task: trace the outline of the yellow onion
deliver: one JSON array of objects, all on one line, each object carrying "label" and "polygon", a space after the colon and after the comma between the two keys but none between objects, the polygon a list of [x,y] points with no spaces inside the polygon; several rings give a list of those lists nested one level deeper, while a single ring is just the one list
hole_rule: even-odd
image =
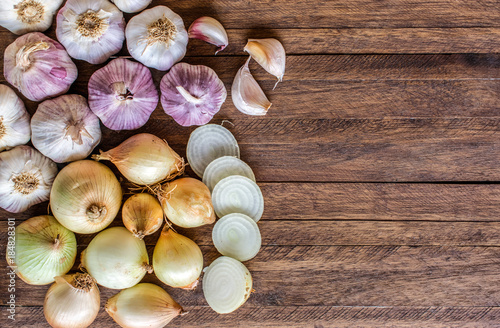
[{"label": "yellow onion", "polygon": [[197,244],[192,240],[173,231],[167,226],[165,226],[155,247],[153,255],[153,266],[156,276],[164,283],[172,287],[192,290],[196,288],[203,266],[203,256],[201,251]]},{"label": "yellow onion", "polygon": [[163,222],[163,210],[158,200],[151,195],[146,193],[139,194],[135,194],[125,201],[122,211],[122,217],[125,227],[136,237],[141,239],[145,236],[152,234],[160,228]]},{"label": "yellow onion", "polygon": [[178,303],[162,288],[153,284],[147,283],[141,283],[133,287],[123,290],[109,299],[108,300],[105,307],[106,312],[123,328],[161,328],[168,324],[173,319],[178,316],[186,313]]},{"label": "yellow onion", "polygon": [[215,222],[215,215],[209,188],[202,182],[192,178],[181,178],[164,184],[158,193],[158,196],[165,214],[170,221],[179,226],[186,228],[196,227]]},{"label": "yellow onion", "polygon": [[115,164],[119,171],[131,182],[141,185],[148,185],[157,183],[165,179],[182,174],[184,167],[183,159],[174,151],[170,148],[167,142],[149,133],[140,133],[129,138],[115,148],[105,152],[101,151],[100,155],[92,155],[93,160],[108,160]]},{"label": "yellow onion", "polygon": [[83,273],[77,273],[75,274],[55,277],[55,282],[49,289],[46,294],[44,304],[44,314],[46,319],[51,326],[55,328],[85,328],[91,325],[97,316],[100,308],[100,295],[99,290],[94,280],[90,275]]},{"label": "yellow onion", "polygon": [[75,261],[77,249],[76,239],[74,233],[70,231],[57,222],[52,216],[46,215],[29,218],[17,226],[15,230],[15,242],[13,246],[9,240],[6,253],[7,262],[15,271],[20,278],[27,283],[33,285],[45,285],[54,281],[54,277],[66,274],[71,268]]},{"label": "yellow onion", "polygon": [[71,163],[61,170],[54,181],[51,191],[50,198],[50,205],[53,213],[57,220],[64,226],[72,231],[79,233],[86,234],[94,233],[100,231],[109,225],[116,216],[121,206],[122,194],[121,186],[116,177],[110,169],[103,164],[88,160],[82,160]]}]

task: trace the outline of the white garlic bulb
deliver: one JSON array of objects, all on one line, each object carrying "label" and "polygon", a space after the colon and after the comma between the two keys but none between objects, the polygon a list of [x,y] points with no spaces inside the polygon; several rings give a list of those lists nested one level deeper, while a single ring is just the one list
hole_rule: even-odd
[{"label": "white garlic bulb", "polygon": [[0,3],[0,24],[1,26],[18,35],[30,32],[38,31],[42,32],[48,29],[52,22],[53,16],[57,10],[62,5],[63,0],[2,0]]},{"label": "white garlic bulb", "polygon": [[41,153],[58,163],[68,162],[83,159],[87,157],[101,140],[101,133],[99,119],[90,109],[85,98],[79,95],[64,95],[57,98],[47,100],[41,103],[33,116],[31,123],[32,135],[32,143]]},{"label": "white garlic bulb", "polygon": [[141,11],[147,7],[151,2],[153,0],[110,0],[122,11],[128,13],[133,13]]},{"label": "white garlic bulb", "polygon": [[31,132],[30,131],[30,118],[28,113],[26,110],[23,102],[10,87],[0,84],[0,151],[13,147],[27,143],[30,139]]},{"label": "white garlic bulb", "polygon": [[23,145],[15,147],[11,150],[0,153],[0,207],[10,212],[15,213],[22,212],[34,205],[49,199],[50,192],[53,181],[57,173],[57,167],[54,162],[40,153],[32,147]]},{"label": "white garlic bulb", "polygon": [[188,35],[181,17],[165,6],[156,6],[141,13],[131,18],[127,25],[125,33],[127,42],[127,47],[132,57],[146,66],[165,71],[183,58],[186,52],[186,48],[188,41]]},{"label": "white garlic bulb", "polygon": [[59,41],[66,49],[69,55],[74,58],[84,60],[92,64],[99,64],[104,62],[112,55],[121,50],[125,38],[124,31],[125,23],[122,12],[114,5],[110,2],[106,0],[68,0],[65,5],[57,14],[57,21],[56,34]]}]

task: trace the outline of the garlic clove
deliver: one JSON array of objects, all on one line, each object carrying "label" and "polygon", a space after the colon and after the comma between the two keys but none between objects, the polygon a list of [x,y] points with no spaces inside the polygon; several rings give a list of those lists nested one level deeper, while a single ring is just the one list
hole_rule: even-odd
[{"label": "garlic clove", "polygon": [[20,35],[29,32],[34,32],[36,31],[43,32],[49,28],[52,22],[53,17],[57,10],[62,4],[63,0],[2,0],[0,3],[0,25],[15,34]]},{"label": "garlic clove", "polygon": [[265,115],[272,104],[267,98],[263,91],[251,74],[248,64],[251,58],[250,56],[244,65],[238,71],[234,79],[231,92],[233,103],[238,110],[249,115]]},{"label": "garlic clove", "polygon": [[57,173],[57,166],[53,161],[43,155],[32,147],[23,145],[15,147],[11,150],[0,153],[0,207],[12,213],[19,213],[38,203],[48,200],[53,181]]},{"label": "garlic clove", "polygon": [[249,39],[244,49],[244,51],[248,52],[254,60],[255,60],[269,73],[279,78],[274,87],[275,88],[278,83],[282,81],[285,72],[286,56],[285,50],[281,42],[273,38],[268,38],[266,39]]},{"label": "garlic clove", "polygon": [[29,141],[31,136],[30,125],[30,117],[22,101],[12,89],[6,85],[0,84],[0,151],[1,151],[20,145],[25,144]]},{"label": "garlic clove", "polygon": [[211,44],[218,46],[220,48],[214,53],[216,54],[220,51],[224,50],[228,44],[228,37],[226,32],[224,28],[221,23],[212,17],[205,16],[197,19],[189,26],[188,32],[189,38],[193,38],[202,40]]},{"label": "garlic clove", "polygon": [[120,10],[126,13],[134,13],[139,12],[146,8],[152,1],[153,0],[111,0]]},{"label": "garlic clove", "polygon": [[101,140],[101,133],[99,119],[88,107],[86,99],[79,95],[64,95],[57,98],[46,100],[40,104],[32,118],[31,124],[33,145],[43,154],[58,163],[68,162],[83,159],[87,157]]},{"label": "garlic clove", "polygon": [[160,86],[162,106],[166,114],[172,116],[177,123],[183,126],[202,125],[208,123],[219,110],[225,101],[227,96],[227,92],[223,82],[218,77],[215,71],[206,66],[200,65],[190,65],[186,63],[178,63],[162,78]]}]

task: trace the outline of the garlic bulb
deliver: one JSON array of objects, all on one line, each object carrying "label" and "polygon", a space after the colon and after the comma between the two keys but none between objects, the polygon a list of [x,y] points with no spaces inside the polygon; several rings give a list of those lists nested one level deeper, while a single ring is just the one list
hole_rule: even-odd
[{"label": "garlic bulb", "polygon": [[33,32],[37,31],[42,32],[48,29],[51,25],[54,14],[61,5],[64,0],[2,0],[0,3],[0,26],[1,26],[18,35],[29,32]]},{"label": "garlic bulb", "polygon": [[0,151],[20,145],[25,144],[30,140],[31,133],[30,130],[30,117],[22,101],[10,87],[0,84]]},{"label": "garlic bulb", "polygon": [[185,29],[183,19],[166,6],[158,6],[146,10],[131,18],[128,23],[125,31],[128,51],[134,59],[149,67],[164,71],[170,69],[173,65],[184,57],[188,40],[188,35]]},{"label": "garlic bulb", "polygon": [[206,66],[200,65],[190,65],[186,63],[178,63],[162,78],[160,86],[161,92],[161,102],[165,113],[173,117],[176,122],[182,126],[201,125],[207,124],[219,110],[226,99],[227,92],[223,82],[218,77],[215,71]]},{"label": "garlic bulb", "polygon": [[119,58],[113,60],[104,67],[98,70],[91,76],[88,84],[89,98],[89,105],[91,109],[101,120],[104,125],[113,130],[131,130],[138,129],[146,123],[158,104],[158,93],[153,81],[151,73],[148,68],[141,64],[125,59]]},{"label": "garlic bulb", "polygon": [[164,184],[157,194],[159,198],[167,218],[175,224],[185,228],[197,227],[207,224],[212,224],[215,220],[215,213],[212,204],[210,192],[207,186],[201,181],[191,178],[181,178]]},{"label": "garlic bulb", "polygon": [[40,101],[49,97],[53,97],[67,92],[72,84],[76,79],[78,74],[77,68],[62,45],[39,32],[33,32],[22,36],[18,38],[6,48],[4,55],[4,74],[7,81],[15,87],[27,98],[33,101]]},{"label": "garlic bulb", "polygon": [[64,95],[57,98],[44,101],[38,107],[31,120],[32,140],[33,145],[43,154],[58,163],[68,162],[83,159],[87,157],[101,140],[101,133],[99,119],[88,107],[86,99],[79,95]]},{"label": "garlic bulb", "polygon": [[90,326],[97,316],[100,308],[100,295],[99,290],[94,280],[89,274],[83,273],[77,273],[69,275],[55,277],[55,282],[49,289],[46,294],[44,302],[44,314],[47,321],[53,328],[85,328]]},{"label": "garlic bulb", "polygon": [[149,264],[149,260],[145,244],[143,240],[134,237],[128,230],[123,227],[114,227],[105,230],[96,235],[89,244],[86,250],[83,251],[81,257],[82,267],[101,285],[108,288],[117,289],[129,288],[137,284],[144,276],[147,272],[152,273],[152,268]]},{"label": "garlic bulb", "polygon": [[111,0],[120,10],[126,13],[133,13],[141,11],[147,7],[151,2],[153,0]]},{"label": "garlic bulb", "polygon": [[15,270],[17,275],[25,282],[32,285],[45,285],[54,281],[54,277],[67,273],[71,268],[75,261],[77,249],[75,234],[58,223],[53,216],[46,215],[29,218],[17,226],[15,230],[15,248],[7,248],[7,263]]},{"label": "garlic bulb", "polygon": [[162,328],[179,315],[183,315],[186,313],[178,303],[162,288],[156,285],[149,283],[141,283],[133,287],[123,290],[107,300],[105,308],[106,312],[122,327],[127,328]]},{"label": "garlic bulb", "polygon": [[82,160],[71,163],[62,169],[54,181],[53,187],[50,194],[50,206],[53,214],[60,223],[72,231],[83,234],[88,234],[100,231],[109,225],[113,220],[120,209],[122,197],[122,189],[116,177],[110,169],[103,164],[88,160]]},{"label": "garlic bulb", "polygon": [[144,236],[152,234],[160,228],[163,222],[163,210],[158,200],[150,194],[142,193],[140,194],[135,194],[125,201],[122,211],[122,217],[125,227],[136,237],[142,239]]},{"label": "garlic bulb", "polygon": [[92,155],[93,160],[108,160],[115,164],[120,172],[131,182],[141,185],[147,185],[154,184],[166,179],[174,177],[182,173],[184,169],[184,163],[182,158],[168,146],[167,142],[151,134],[145,133],[132,136],[116,147],[106,152],[101,151],[100,155]]},{"label": "garlic bulb", "polygon": [[65,5],[57,14],[57,21],[56,34],[59,41],[63,44],[70,56],[76,59],[84,60],[92,64],[99,64],[104,62],[112,55],[121,50],[125,38],[124,31],[125,23],[122,12],[114,5],[110,2],[106,0],[68,0]]},{"label": "garlic bulb", "polygon": [[231,92],[233,103],[236,108],[245,114],[252,115],[265,115],[272,104],[269,101],[261,88],[251,74],[248,64],[251,58],[250,56],[245,64],[238,71],[234,79]]},{"label": "garlic bulb", "polygon": [[188,290],[192,290],[196,288],[203,266],[203,256],[201,251],[197,244],[190,239],[175,232],[167,226],[165,226],[155,247],[153,255],[153,266],[156,276],[164,283],[175,288],[180,288]]},{"label": "garlic bulb", "polygon": [[220,48],[214,53],[216,54],[220,51],[224,50],[228,44],[228,37],[226,32],[224,28],[220,22],[215,19],[211,17],[204,16],[197,19],[189,26],[188,32],[189,38],[194,38],[199,39],[214,45],[218,46]]},{"label": "garlic bulb", "polygon": [[51,160],[40,153],[32,147],[22,145],[16,147],[11,150],[0,153],[0,207],[12,213],[17,213],[22,212],[34,205],[42,202],[48,200],[53,181],[58,171],[55,163]]},{"label": "garlic bulb", "polygon": [[249,39],[244,49],[244,51],[248,52],[254,60],[255,60],[269,73],[279,78],[274,87],[275,88],[278,83],[282,81],[285,71],[286,55],[285,50],[281,42],[273,38],[268,38],[266,39]]}]

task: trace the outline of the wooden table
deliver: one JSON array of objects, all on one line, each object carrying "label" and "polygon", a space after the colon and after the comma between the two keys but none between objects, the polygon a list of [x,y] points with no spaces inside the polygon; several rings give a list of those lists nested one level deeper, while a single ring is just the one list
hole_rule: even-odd
[{"label": "wooden table", "polygon": [[[192,39],[185,62],[210,66],[219,74],[229,91],[234,75],[247,58],[242,50],[247,38],[276,37],[282,41],[288,53],[285,80],[273,91],[274,78],[253,62],[250,69],[274,104],[266,117],[245,116],[234,108],[230,96],[212,122],[224,123],[240,142],[241,156],[253,168],[266,201],[265,213],[259,224],[264,242],[258,257],[246,263],[253,275],[255,291],[244,306],[230,315],[219,316],[207,306],[200,288],[193,292],[165,288],[190,313],[170,323],[175,327],[500,327],[500,164],[500,0],[340,0],[334,1],[272,0],[252,1],[235,0],[154,1],[152,5],[165,4],[183,17],[187,27],[195,18],[205,15],[217,17],[229,31],[230,47],[214,57],[214,47]],[[0,267],[1,327],[47,327],[42,307],[47,286],[30,286],[16,279],[16,323],[6,320],[7,284],[6,265]],[[109,149],[138,132],[149,132],[167,140],[178,153],[185,157],[185,145],[192,128],[180,127],[158,107],[145,127],[135,131],[116,132],[103,128],[103,142],[95,149]],[[201,245],[207,266],[218,256],[211,241],[211,226],[181,231]],[[99,66],[77,61],[80,76],[69,92],[87,95],[87,80]],[[33,216],[47,213],[47,202],[18,215],[0,211],[1,229],[6,232],[8,216],[19,222]],[[93,327],[117,327],[102,309]],[[0,29],[0,51],[15,40],[15,35]],[[83,250],[94,235],[78,235],[79,251]],[[6,233],[1,234],[0,258],[5,258]],[[115,291],[101,287],[103,304]],[[158,236],[145,238],[151,252]],[[31,115],[38,104],[25,101]],[[153,274],[143,280],[159,283]],[[156,83],[164,74],[154,70]],[[46,33],[55,38],[54,26]],[[122,225],[119,216],[112,225]]]}]

